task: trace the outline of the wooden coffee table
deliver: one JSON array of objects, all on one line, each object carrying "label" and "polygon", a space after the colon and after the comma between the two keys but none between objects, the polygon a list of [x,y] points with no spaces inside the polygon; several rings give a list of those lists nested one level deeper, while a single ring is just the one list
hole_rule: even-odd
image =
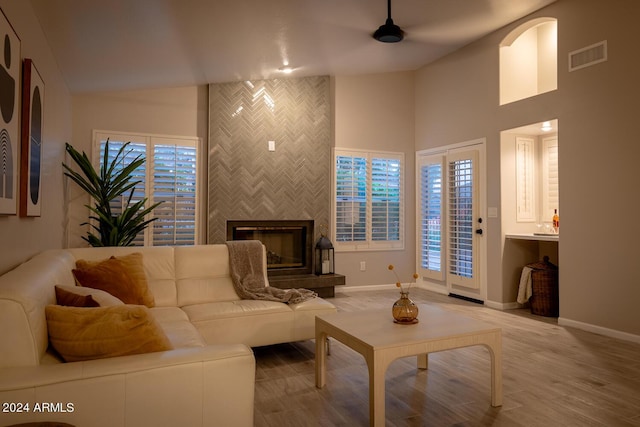
[{"label": "wooden coffee table", "polygon": [[491,358],[491,406],[502,406],[502,366],[501,329],[474,319],[443,309],[435,305],[421,304],[419,308],[419,323],[410,325],[394,324],[390,309],[332,313],[317,316],[315,325],[316,329],[316,387],[321,388],[325,386],[327,337],[331,336],[364,356],[368,366],[369,376],[369,409],[371,426],[385,426],[385,372],[390,363],[399,358],[418,355],[418,368],[428,369],[428,353],[477,345],[482,345],[488,348]]}]

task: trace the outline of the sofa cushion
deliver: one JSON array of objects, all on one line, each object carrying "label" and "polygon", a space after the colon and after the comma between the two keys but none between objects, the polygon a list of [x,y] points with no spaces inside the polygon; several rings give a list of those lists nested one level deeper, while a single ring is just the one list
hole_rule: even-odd
[{"label": "sofa cushion", "polygon": [[[174,247],[166,246],[143,247],[137,246],[130,246],[126,247],[94,247],[72,248],[66,250],[74,256],[74,264],[77,260],[100,261],[112,256],[120,257],[140,251],[143,255],[143,265],[148,285],[154,299],[154,306],[173,307],[177,306],[177,294],[175,277],[174,258]],[[71,276],[71,269],[69,273]]]},{"label": "sofa cushion", "polygon": [[96,306],[105,307],[119,305],[125,305],[122,301],[109,293],[98,289],[81,287],[82,286],[66,286],[56,285],[55,288],[57,304],[65,306],[88,307],[92,305],[73,305],[71,298],[84,298],[89,297],[98,305],[93,305],[95,308]]},{"label": "sofa cushion", "polygon": [[150,310],[152,314],[170,341],[174,348],[199,347],[206,345],[204,340],[196,328],[189,320],[185,312],[176,307],[155,307]]},{"label": "sofa cushion", "polygon": [[48,305],[45,309],[49,338],[52,346],[66,362],[88,360],[152,352],[170,350],[172,346],[167,337],[147,307],[139,305],[127,305],[91,308],[67,307],[55,305]]},{"label": "sofa cushion", "polygon": [[285,304],[278,302],[258,300],[237,300],[239,301],[218,302],[198,304],[182,307],[191,322],[197,322],[215,319],[235,318],[239,317],[254,316],[269,314],[283,313],[292,314],[291,309]]},{"label": "sofa cushion", "polygon": [[76,261],[76,268],[73,273],[79,285],[86,287],[104,290],[120,299],[126,304],[144,305],[151,308],[155,305],[153,296],[149,289],[142,261],[142,254],[138,252],[118,257],[112,256],[107,259],[99,261],[88,261],[80,259]]},{"label": "sofa cushion", "polygon": [[198,304],[182,307],[207,344],[214,344],[241,343],[251,347],[293,341],[294,315],[290,307],[286,304],[278,302],[255,300],[239,300],[237,301],[215,302]]},{"label": "sofa cushion", "polygon": [[229,272],[229,259],[226,245],[198,245],[194,246],[175,247],[176,286],[178,295],[177,305],[181,307],[201,303],[238,300],[239,298],[233,286]]}]

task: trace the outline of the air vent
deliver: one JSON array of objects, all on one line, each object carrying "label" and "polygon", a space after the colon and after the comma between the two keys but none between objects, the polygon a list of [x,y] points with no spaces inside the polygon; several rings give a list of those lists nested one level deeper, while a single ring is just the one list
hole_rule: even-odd
[{"label": "air vent", "polygon": [[573,51],[569,53],[569,72],[574,71],[597,64],[602,62],[607,61],[607,40]]}]

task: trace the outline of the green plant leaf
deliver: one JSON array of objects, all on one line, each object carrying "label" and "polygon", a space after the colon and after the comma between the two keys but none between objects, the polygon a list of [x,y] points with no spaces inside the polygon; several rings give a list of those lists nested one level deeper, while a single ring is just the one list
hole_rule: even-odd
[{"label": "green plant leaf", "polygon": [[[135,187],[142,181],[133,179],[132,174],[145,163],[145,159],[140,155],[136,156],[132,161],[120,169],[116,169],[123,161],[127,153],[126,149],[131,142],[127,142],[121,146],[113,159],[109,163],[109,139],[106,140],[102,165],[99,172],[96,171],[85,152],[80,153],[67,143],[65,149],[80,171],[75,170],[63,163],[64,175],[68,177],[87,193],[95,202],[95,206],[85,205],[90,211],[89,221],[80,225],[89,225],[98,235],[89,230],[83,239],[93,246],[121,246],[130,245],[141,231],[158,218],[146,218],[161,202],[156,203],[146,208],[147,198],[132,203]],[[121,213],[117,215],[112,215],[111,202],[120,197],[125,197],[125,193],[129,193]]]}]

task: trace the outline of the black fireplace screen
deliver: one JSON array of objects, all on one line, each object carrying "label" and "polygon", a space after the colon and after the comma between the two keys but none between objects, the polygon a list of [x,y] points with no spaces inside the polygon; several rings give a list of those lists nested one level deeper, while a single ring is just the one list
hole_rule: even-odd
[{"label": "black fireplace screen", "polygon": [[268,271],[270,275],[284,274],[307,274],[312,272],[312,255],[313,221],[228,221],[227,226],[227,236],[229,240],[259,240],[266,246]]}]

